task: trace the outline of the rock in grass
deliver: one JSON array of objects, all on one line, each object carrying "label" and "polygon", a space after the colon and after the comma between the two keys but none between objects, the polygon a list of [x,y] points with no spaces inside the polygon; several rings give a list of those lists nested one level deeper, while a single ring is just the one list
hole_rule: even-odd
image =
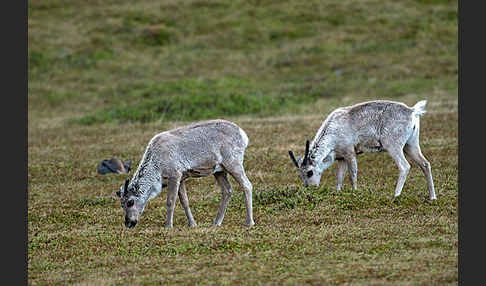
[{"label": "rock in grass", "polygon": [[132,162],[131,160],[124,162],[120,159],[113,157],[112,158],[104,160],[98,165],[98,169],[97,170],[98,174],[102,174],[103,175],[109,173],[119,173],[117,174],[125,173],[129,173]]}]

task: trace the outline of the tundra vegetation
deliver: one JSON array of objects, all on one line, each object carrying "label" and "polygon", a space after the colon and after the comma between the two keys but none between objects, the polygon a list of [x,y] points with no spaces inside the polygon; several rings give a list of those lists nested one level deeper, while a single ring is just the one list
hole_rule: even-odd
[{"label": "tundra vegetation", "polygon": [[[208,285],[341,284],[458,285],[458,54],[457,1],[433,0],[379,1],[375,0],[285,1],[147,1],[92,1],[28,0],[28,285],[150,285],[161,284]],[[253,227],[241,226],[246,204],[240,186],[230,177],[234,192],[221,227],[211,226],[222,192],[212,176],[189,180],[185,183],[197,228],[189,228],[181,203],[176,203],[173,229],[164,229],[166,188],[145,206],[144,218],[134,228],[125,229],[122,210],[115,192],[132,173],[99,175],[96,169],[101,160],[116,157],[138,164],[149,140],[156,134],[197,120],[222,118],[233,121],[246,131],[250,142],[245,152],[244,167],[253,187]],[[336,108],[374,99],[395,100],[412,106],[420,100],[427,99],[427,113],[420,118],[420,146],[425,157],[430,161],[437,200],[428,200],[424,175],[413,162],[400,198],[392,200],[398,174],[395,162],[385,153],[362,154],[359,158],[358,189],[353,191],[348,177],[340,191],[335,191],[335,164],[323,172],[320,187],[303,188],[287,150],[303,155],[305,139],[311,140],[325,117]]]}]

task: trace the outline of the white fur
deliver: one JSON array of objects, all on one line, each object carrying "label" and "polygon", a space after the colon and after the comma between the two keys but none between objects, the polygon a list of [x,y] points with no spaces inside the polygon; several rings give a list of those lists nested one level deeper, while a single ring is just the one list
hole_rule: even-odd
[{"label": "white fur", "polygon": [[187,217],[190,226],[197,226],[193,217],[189,205],[184,180],[191,178],[203,177],[213,174],[220,185],[223,193],[221,205],[213,224],[221,225],[232,191],[231,186],[227,178],[227,173],[231,174],[244,190],[247,210],[245,224],[254,225],[252,210],[252,185],[246,176],[243,165],[244,153],[249,142],[248,137],[244,131],[234,123],[224,120],[211,120],[192,124],[157,134],[150,140],[140,163],[129,184],[127,194],[122,186],[122,207],[124,202],[131,199],[135,201],[133,208],[125,208],[127,220],[126,224],[133,228],[133,222],[137,222],[147,202],[157,196],[161,191],[163,185],[167,185],[167,214],[166,227],[173,227],[173,215],[176,197],[178,195]]},{"label": "white fur", "polygon": [[[422,170],[426,178],[430,199],[436,199],[430,164],[421,153],[419,142],[420,116],[425,114],[426,100],[419,101],[411,108],[400,102],[377,100],[339,108],[329,114],[320,127],[309,146],[309,152],[305,163],[303,158],[296,159],[294,163],[298,166],[299,175],[305,186],[312,185],[319,185],[322,172],[330,166],[335,160],[342,161],[338,165],[336,184],[336,189],[341,189],[345,172],[349,172],[353,188],[357,189],[357,164],[356,155],[362,153],[387,151],[394,160],[399,169],[399,177],[395,189],[395,197],[400,195],[407,175],[411,165],[405,159],[404,152],[408,154],[412,159]],[[293,161],[293,154],[290,154]]]}]

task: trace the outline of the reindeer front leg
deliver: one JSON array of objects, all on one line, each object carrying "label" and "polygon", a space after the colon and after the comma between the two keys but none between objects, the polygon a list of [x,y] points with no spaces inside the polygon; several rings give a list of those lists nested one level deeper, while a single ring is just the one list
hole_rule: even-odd
[{"label": "reindeer front leg", "polygon": [[167,216],[165,226],[167,228],[172,228],[173,224],[173,217],[176,199],[178,192],[181,179],[182,176],[179,173],[177,176],[171,177],[168,180],[168,187],[167,202],[166,206],[167,210]]},{"label": "reindeer front leg", "polygon": [[344,159],[341,159],[337,160],[338,167],[337,165],[336,179],[336,190],[341,190],[346,172],[348,168],[347,165],[346,161],[342,160]]},{"label": "reindeer front leg", "polygon": [[181,180],[179,188],[179,193],[178,191],[180,201],[184,209],[186,216],[188,220],[189,227],[196,227],[197,225],[194,219],[190,208],[185,185],[184,180]]},{"label": "reindeer front leg", "polygon": [[357,164],[357,160],[355,155],[354,150],[352,152],[348,152],[344,158],[346,162],[348,169],[349,174],[352,184],[353,190],[357,190],[357,172],[358,168]]}]

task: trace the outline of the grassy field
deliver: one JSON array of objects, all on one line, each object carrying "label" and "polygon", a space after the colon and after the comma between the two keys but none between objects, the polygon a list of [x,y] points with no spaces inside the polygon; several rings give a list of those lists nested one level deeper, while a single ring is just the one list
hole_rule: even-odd
[{"label": "grassy field", "polygon": [[[304,1],[125,1],[91,1],[28,0],[28,285],[153,285],[157,284],[212,285],[457,285],[458,277],[458,54],[457,1],[439,0],[380,1],[376,0]],[[187,181],[188,196],[198,227],[190,230],[181,205],[177,202],[173,229],[165,230],[165,192],[148,204],[136,228],[128,230],[123,226],[123,211],[114,192],[123,182],[127,175],[100,175],[96,173],[97,164],[111,156],[133,161],[136,168],[148,142],[156,133],[197,120],[222,117],[237,122],[251,138],[245,157],[245,168],[254,188],[254,227],[243,227],[245,207],[241,189],[231,177],[235,190],[221,227],[211,227],[220,201],[220,191],[213,177]],[[358,191],[348,189],[338,192],[334,190],[336,165],[324,173],[319,188],[303,189],[286,151],[303,154],[305,140],[312,138],[327,114],[337,107],[374,99],[400,100],[409,105],[426,98],[428,112],[421,118],[421,144],[423,153],[431,163],[438,201],[428,201],[425,179],[419,168],[413,164],[399,201],[391,202],[399,169],[386,153],[359,155],[358,160]]]}]

